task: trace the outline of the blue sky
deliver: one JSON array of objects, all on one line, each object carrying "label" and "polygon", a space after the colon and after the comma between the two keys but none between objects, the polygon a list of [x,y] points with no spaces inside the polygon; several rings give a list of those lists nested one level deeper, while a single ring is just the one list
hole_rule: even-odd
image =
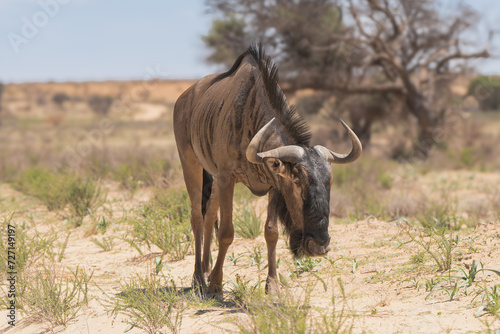
[{"label": "blue sky", "polygon": [[[219,69],[204,62],[207,51],[199,37],[208,31],[212,17],[207,13],[204,0],[54,0],[0,0],[0,82],[50,81],[114,80],[141,79],[150,75],[151,69],[162,79],[198,78]],[[484,23],[478,30],[483,32],[485,26],[494,27],[500,20],[500,0],[468,0],[470,4],[485,15]],[[500,61],[496,59],[487,61],[478,61],[481,72],[500,74]],[[495,53],[500,54],[500,48],[496,48]],[[457,1],[448,0],[451,4]]]}]

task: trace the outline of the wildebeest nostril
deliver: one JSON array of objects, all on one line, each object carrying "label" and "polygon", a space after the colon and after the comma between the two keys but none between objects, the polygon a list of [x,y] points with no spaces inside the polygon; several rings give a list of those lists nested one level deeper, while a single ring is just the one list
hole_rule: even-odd
[{"label": "wildebeest nostril", "polygon": [[320,245],[310,238],[307,243],[307,248],[311,255],[312,256],[321,256],[327,254],[330,249],[329,244],[329,240],[325,243],[322,245]]}]

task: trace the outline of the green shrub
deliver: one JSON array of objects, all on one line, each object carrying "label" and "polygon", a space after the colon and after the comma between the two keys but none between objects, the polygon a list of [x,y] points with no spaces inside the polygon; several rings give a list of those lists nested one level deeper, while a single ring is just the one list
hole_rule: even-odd
[{"label": "green shrub", "polygon": [[500,110],[500,77],[489,77],[481,75],[475,78],[470,82],[468,90],[467,95],[471,95],[475,97],[479,103],[481,110],[486,111],[496,110]]},{"label": "green shrub", "polygon": [[383,189],[391,189],[394,183],[394,180],[390,173],[386,171],[382,171],[384,172],[380,173],[378,178]]},{"label": "green shrub", "polygon": [[253,239],[257,237],[262,233],[260,220],[257,214],[253,208],[247,205],[245,205],[237,210],[235,214],[234,220],[234,224],[235,234],[238,236],[249,239]]},{"label": "green shrub", "polygon": [[14,188],[37,198],[45,204],[49,210],[60,210],[64,208],[69,204],[71,214],[75,220],[75,225],[80,226],[84,217],[104,204],[106,198],[106,194],[103,190],[99,182],[90,177],[86,177],[75,174],[57,173],[48,169],[37,167],[32,167],[24,171],[13,184]]},{"label": "green shrub", "polygon": [[7,273],[8,271],[8,244],[7,242],[9,225],[14,227],[10,229],[15,230],[15,270],[20,274],[26,269],[43,260],[54,255],[54,243],[57,239],[57,235],[53,233],[42,234],[35,230],[30,232],[24,225],[18,225],[13,219],[13,214],[0,216],[0,273]]},{"label": "green shrub", "polygon": [[99,182],[89,177],[85,177],[77,176],[69,182],[67,193],[67,200],[72,214],[75,219],[75,225],[80,226],[85,216],[94,211],[104,204],[106,197],[106,193],[103,191]]},{"label": "green shrub", "polygon": [[410,241],[414,244],[431,259],[435,262],[439,271],[445,271],[450,269],[454,261],[456,248],[458,247],[459,238],[453,233],[453,229],[449,229],[443,225],[447,223],[440,222],[436,217],[430,217],[420,220],[421,227],[417,225],[413,226],[405,219],[400,219],[407,223],[408,227],[404,232],[409,237]]},{"label": "green shrub", "polygon": [[125,190],[128,191],[131,196],[140,188],[144,186],[150,186],[158,184],[166,178],[171,177],[174,172],[174,166],[170,160],[159,158],[155,158],[131,156],[126,161],[111,171],[112,178],[120,183],[120,187]]},{"label": "green shrub", "polygon": [[105,252],[110,251],[113,249],[114,245],[114,237],[110,236],[111,237],[103,237],[101,241],[95,238],[92,238],[91,241],[105,251]]},{"label": "green shrub", "polygon": [[88,285],[92,277],[93,273],[89,275],[83,270],[77,267],[69,276],[55,270],[55,268],[45,268],[34,275],[24,276],[19,282],[20,292],[16,296],[22,312],[35,318],[40,321],[48,321],[53,329],[59,325],[66,326],[70,320],[74,319],[83,306],[88,304]]},{"label": "green shrub", "polygon": [[336,298],[332,291],[331,303],[317,307],[311,305],[312,293],[316,288],[316,283],[311,282],[305,286],[299,297],[291,294],[289,289],[281,291],[278,303],[272,296],[267,295],[251,281],[243,281],[237,274],[235,282],[231,282],[234,287],[230,292],[236,304],[240,307],[246,318],[237,317],[230,320],[238,327],[240,333],[349,333],[353,331],[354,319],[348,311],[346,305],[346,297],[342,280],[338,277],[337,281],[340,288],[341,296]]},{"label": "green shrub", "polygon": [[141,184],[136,172],[130,164],[124,163],[114,170],[113,177],[116,180],[120,182],[120,188],[125,190],[129,192],[132,197],[135,192],[139,189]]},{"label": "green shrub", "polygon": [[50,210],[59,210],[64,208],[67,203],[67,185],[69,177],[67,175],[56,173],[48,169],[37,167],[31,167],[22,172],[14,182],[13,187],[18,190],[35,197],[41,201]]},{"label": "green shrub", "polygon": [[249,317],[249,321],[238,321],[238,328],[241,333],[305,333],[308,326],[308,312],[310,308],[307,304],[303,304],[294,300],[291,298],[283,299],[278,303],[273,303],[270,298],[257,297],[247,298],[245,309]]},{"label": "green shrub", "polygon": [[129,329],[137,327],[151,334],[159,333],[162,328],[166,326],[171,333],[179,333],[182,322],[182,316],[184,311],[188,306],[182,295],[179,295],[178,290],[173,281],[165,282],[157,276],[146,278],[138,274],[137,279],[122,283],[122,293],[112,297],[111,304],[113,315],[122,314],[128,317],[127,322],[130,324]]},{"label": "green shrub", "polygon": [[132,236],[135,240],[145,243],[150,249],[153,244],[161,249],[165,254],[169,254],[176,261],[184,258],[192,248],[193,244],[193,240],[190,221],[191,216],[190,211],[190,201],[186,190],[172,189],[165,190],[161,189],[157,189],[153,197],[146,205],[139,209],[137,217],[130,220],[133,226]]}]

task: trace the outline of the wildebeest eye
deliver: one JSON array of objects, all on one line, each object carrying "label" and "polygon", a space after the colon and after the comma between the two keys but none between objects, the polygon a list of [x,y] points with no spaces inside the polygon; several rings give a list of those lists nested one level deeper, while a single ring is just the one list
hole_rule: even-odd
[{"label": "wildebeest eye", "polygon": [[300,179],[298,177],[294,177],[293,181],[295,184],[299,184],[300,183]]}]

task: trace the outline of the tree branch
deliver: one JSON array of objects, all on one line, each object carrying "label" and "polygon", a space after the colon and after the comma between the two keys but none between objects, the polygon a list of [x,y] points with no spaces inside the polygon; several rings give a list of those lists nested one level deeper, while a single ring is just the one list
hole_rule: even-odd
[{"label": "tree branch", "polygon": [[461,59],[482,58],[488,58],[490,55],[487,49],[484,50],[479,52],[467,54],[462,53],[460,50],[443,58],[437,63],[435,71],[436,73],[440,73],[442,67],[444,66],[450,61],[454,59]]},{"label": "tree branch", "polygon": [[389,38],[389,42],[390,42],[394,40],[399,36],[401,32],[395,16],[391,11],[389,7],[389,4],[387,0],[384,0],[384,7],[380,6],[380,5],[377,0],[367,0],[370,6],[373,10],[374,12],[377,11],[383,13],[389,20],[393,29],[392,34]]}]

